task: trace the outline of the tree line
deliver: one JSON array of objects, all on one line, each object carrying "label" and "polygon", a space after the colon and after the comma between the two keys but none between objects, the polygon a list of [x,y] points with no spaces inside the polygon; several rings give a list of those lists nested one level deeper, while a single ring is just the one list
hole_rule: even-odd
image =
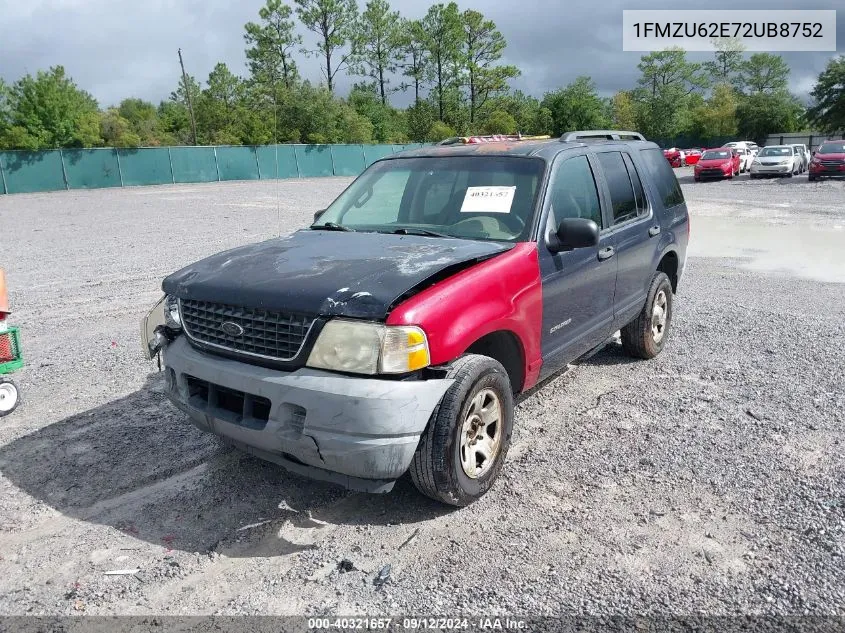
[{"label": "tree line", "polygon": [[[638,64],[640,75],[636,85],[604,99],[591,78],[583,76],[538,98],[510,88],[509,82],[520,75],[520,69],[502,62],[507,42],[493,21],[474,9],[460,10],[454,2],[431,5],[422,20],[405,19],[384,0],[369,0],[361,12],[356,0],[266,0],[255,21],[244,25],[243,33],[248,74],[242,78],[218,62],[203,84],[192,76],[179,77],[175,90],[158,105],[132,96],[104,109],[58,66],[23,77],[8,86],[0,79],[0,148],[30,150],[63,147],[125,147],[205,144],[332,143],[395,143],[439,140],[454,135],[486,133],[560,134],[568,130],[606,128],[635,129],[652,138],[739,136],[759,140],[771,132],[789,132],[810,125],[829,131],[845,128],[845,57],[832,58],[811,93],[815,103],[807,109],[788,89],[790,69],[781,56],[768,53],[747,54],[731,40],[721,44],[710,62],[691,62],[681,48],[645,54]],[[315,82],[301,76],[298,65],[306,55],[318,58],[322,76]],[[335,94],[338,76],[343,73],[358,79],[346,97]],[[412,95],[410,106],[398,109],[391,102],[400,91]],[[315,44],[306,47],[301,31],[311,32]]]}]

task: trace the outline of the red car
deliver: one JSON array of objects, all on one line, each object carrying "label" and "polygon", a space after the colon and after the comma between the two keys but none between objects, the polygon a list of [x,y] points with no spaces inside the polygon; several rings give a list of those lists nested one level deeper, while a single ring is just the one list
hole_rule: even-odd
[{"label": "red car", "polygon": [[681,157],[680,149],[675,148],[665,149],[663,151],[664,156],[672,167],[675,168],[681,167],[683,163]]},{"label": "red car", "polygon": [[808,177],[809,181],[814,181],[823,177],[845,177],[845,140],[837,140],[835,141],[826,141],[814,153],[809,165],[809,172]]},{"label": "red car", "polygon": [[696,164],[694,171],[694,180],[698,182],[706,178],[726,178],[730,179],[740,174],[741,166],[741,160],[737,151],[731,148],[716,148],[705,150]]},{"label": "red car", "polygon": [[686,151],[685,165],[689,166],[694,165],[698,163],[702,154],[702,150],[698,149],[690,149]]}]

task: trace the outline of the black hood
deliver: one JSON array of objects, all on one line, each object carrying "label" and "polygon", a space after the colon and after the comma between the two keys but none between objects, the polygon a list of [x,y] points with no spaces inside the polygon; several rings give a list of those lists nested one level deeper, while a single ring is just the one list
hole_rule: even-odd
[{"label": "black hood", "polygon": [[436,277],[509,250],[511,245],[495,242],[363,232],[345,232],[302,230],[288,236],[241,247],[214,255],[184,268],[166,278],[162,286],[166,293],[182,298],[269,310],[288,311],[314,315],[383,319],[396,301]]}]

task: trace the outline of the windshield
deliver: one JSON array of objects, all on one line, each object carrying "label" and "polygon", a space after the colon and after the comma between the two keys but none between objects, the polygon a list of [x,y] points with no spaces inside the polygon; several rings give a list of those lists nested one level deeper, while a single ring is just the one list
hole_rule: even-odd
[{"label": "windshield", "polygon": [[793,155],[793,151],[791,147],[767,147],[760,151],[759,156],[763,157],[770,156],[789,156]]},{"label": "windshield", "polygon": [[705,152],[701,157],[701,160],[711,160],[722,159],[726,160],[731,158],[731,150],[710,150]]},{"label": "windshield", "polygon": [[821,145],[818,150],[818,153],[823,154],[832,154],[845,153],[845,141],[832,143],[828,142]]},{"label": "windshield", "polygon": [[312,227],[384,232],[403,232],[497,241],[513,241],[528,239],[540,184],[546,164],[542,159],[502,156],[443,156],[384,160],[374,164],[337,198],[319,218]]}]

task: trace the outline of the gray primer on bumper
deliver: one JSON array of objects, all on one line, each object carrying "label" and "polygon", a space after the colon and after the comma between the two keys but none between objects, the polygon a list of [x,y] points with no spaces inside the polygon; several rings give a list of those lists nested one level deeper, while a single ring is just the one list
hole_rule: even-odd
[{"label": "gray primer on bumper", "polygon": [[[280,464],[292,471],[317,479],[332,481],[353,489],[380,492],[391,490],[393,481],[407,470],[432,411],[454,381],[445,379],[400,381],[344,376],[325,371],[305,368],[287,373],[209,355],[192,348],[181,335],[163,351],[168,377],[168,396],[200,429],[220,435],[253,454]],[[190,397],[186,374],[219,386],[266,398],[271,402],[268,422],[262,429],[250,428],[235,414]]]}]

